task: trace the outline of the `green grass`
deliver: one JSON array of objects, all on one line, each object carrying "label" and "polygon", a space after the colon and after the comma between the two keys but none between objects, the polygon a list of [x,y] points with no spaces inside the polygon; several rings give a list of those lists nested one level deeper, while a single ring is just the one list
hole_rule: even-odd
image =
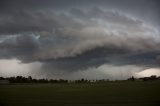
[{"label": "green grass", "polygon": [[105,83],[89,84],[24,84],[4,85],[0,85],[0,106],[160,106],[160,82],[158,81],[154,81],[152,82],[109,82]]}]

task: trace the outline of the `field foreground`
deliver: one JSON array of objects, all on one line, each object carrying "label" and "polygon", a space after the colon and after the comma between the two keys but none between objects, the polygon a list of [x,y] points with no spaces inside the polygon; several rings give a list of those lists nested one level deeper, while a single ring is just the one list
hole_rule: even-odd
[{"label": "field foreground", "polygon": [[92,83],[72,84],[23,84],[1,85],[0,86],[0,106],[160,106],[160,82],[158,81],[136,82],[131,82],[128,81],[124,82],[112,82],[100,83],[96,83],[90,84]]}]

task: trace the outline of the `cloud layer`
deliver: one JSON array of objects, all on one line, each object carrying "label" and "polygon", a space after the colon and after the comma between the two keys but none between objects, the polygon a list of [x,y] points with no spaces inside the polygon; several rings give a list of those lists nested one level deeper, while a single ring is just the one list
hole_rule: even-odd
[{"label": "cloud layer", "polygon": [[[43,12],[36,12],[28,14],[26,12],[23,12],[24,16],[22,15],[23,22],[19,19],[18,19],[16,15],[11,17],[11,15],[9,19],[2,18],[2,22],[1,27],[6,28],[6,30],[11,33],[10,29],[20,32],[22,31],[24,33],[20,33],[11,35],[10,34],[0,37],[2,38],[0,46],[6,51],[11,51],[9,53],[13,53],[13,56],[18,55],[18,58],[24,58],[29,55],[33,59],[40,59],[40,60],[61,58],[66,57],[72,57],[83,53],[86,51],[99,47],[106,47],[115,49],[121,49],[125,51],[137,52],[142,51],[154,50],[158,49],[159,41],[159,34],[157,30],[153,27],[148,25],[142,21],[125,15],[126,14],[119,13],[115,11],[108,10],[104,11],[104,10],[98,8],[94,8],[84,12],[83,10],[79,9],[72,8],[71,10],[63,12],[59,12],[57,13],[53,11],[49,13]],[[35,26],[36,31],[31,27],[27,25]],[[37,29],[42,29],[40,31]],[[28,17],[25,16],[27,14]],[[48,25],[47,20],[49,23]]]},{"label": "cloud layer", "polygon": [[[62,6],[57,7],[53,7],[49,4],[45,4],[41,7],[30,1],[30,2],[26,2],[26,5],[21,2],[16,2],[23,5],[23,7],[13,3],[7,3],[6,7],[0,7],[4,10],[0,14],[0,59],[11,59],[15,58],[25,64],[29,64],[33,62],[40,62],[42,65],[39,73],[46,73],[47,77],[50,73],[55,74],[55,77],[58,76],[70,74],[74,74],[75,77],[83,73],[93,73],[89,70],[93,69],[93,72],[97,73],[97,70],[107,70],[111,69],[113,73],[116,73],[117,67],[124,67],[124,70],[135,69],[139,69],[147,67],[159,67],[159,53],[160,37],[158,28],[154,26],[149,22],[126,12],[127,11],[121,11],[117,9],[105,8],[99,4],[98,6],[90,6],[87,8],[80,5],[76,7],[74,6],[70,7],[69,3],[67,8]],[[14,5],[18,6],[13,10]],[[31,4],[31,6],[27,5],[27,3]],[[12,9],[8,9],[10,5]],[[128,74],[124,76],[128,76],[132,74]],[[58,0],[55,3],[59,4]],[[111,73],[105,71],[107,74]],[[86,72],[83,70],[87,70]]]}]

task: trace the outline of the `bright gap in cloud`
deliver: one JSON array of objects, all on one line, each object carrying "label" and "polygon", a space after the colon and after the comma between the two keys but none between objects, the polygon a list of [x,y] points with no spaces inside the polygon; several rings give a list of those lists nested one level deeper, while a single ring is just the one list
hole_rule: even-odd
[{"label": "bright gap in cloud", "polygon": [[151,69],[147,69],[137,73],[136,74],[137,77],[149,77],[153,75],[160,76],[160,68],[149,68]]}]

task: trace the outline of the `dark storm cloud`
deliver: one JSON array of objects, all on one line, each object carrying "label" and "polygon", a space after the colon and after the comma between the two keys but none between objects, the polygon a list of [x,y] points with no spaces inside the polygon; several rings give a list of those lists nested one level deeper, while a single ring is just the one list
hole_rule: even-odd
[{"label": "dark storm cloud", "polygon": [[[83,1],[75,0],[65,0],[61,1],[57,0],[49,1],[51,0],[34,0],[36,1],[30,0],[13,0],[15,1],[7,0],[1,0],[0,3],[0,24],[0,33],[16,33],[29,31],[33,31],[50,30],[54,27],[59,25],[54,18],[55,16],[51,13],[47,11],[57,11],[61,10],[63,11],[72,8],[83,8],[86,10],[90,7],[102,7],[107,9],[111,9],[123,11],[127,12],[127,13],[139,16],[148,21],[155,24],[159,23],[159,10],[160,10],[158,5],[159,3],[160,5],[159,0],[140,0],[142,1],[124,0],[119,1],[117,0],[100,0],[102,1],[94,0],[81,0]],[[77,17],[83,17],[84,13],[78,10],[72,10],[73,14],[77,14]],[[95,11],[94,13],[98,15],[100,11],[93,10]],[[48,14],[52,14],[51,16]]]},{"label": "dark storm cloud", "polygon": [[[151,1],[149,0],[143,0],[139,1],[123,0],[120,1],[116,0],[104,0],[100,1],[96,0],[84,0],[80,1],[74,0],[64,0],[63,2],[56,0],[50,1],[52,0],[18,0],[12,1],[6,0],[2,0],[0,4],[0,49],[0,58],[3,59],[17,58],[23,62],[33,62],[38,61],[43,63],[42,67],[46,72],[49,71],[57,70],[75,71],[92,67],[98,67],[104,64],[109,64],[117,66],[131,65],[154,66],[152,67],[158,66],[157,62],[156,62],[159,55],[159,49],[160,39],[159,32],[157,26],[159,20],[157,17],[159,9],[157,5],[158,1],[156,0]],[[151,54],[155,55],[148,58],[147,56]],[[154,27],[153,23],[156,23]]]},{"label": "dark storm cloud", "polygon": [[[144,69],[147,68],[154,67],[158,67],[160,66],[159,62],[160,63],[159,59],[160,51],[149,52],[134,54],[129,53],[125,51],[121,50],[118,51],[118,48],[117,51],[117,52],[110,50],[114,53],[111,55],[112,54],[107,55],[106,51],[111,49],[105,48],[96,48],[96,49],[89,51],[88,52],[81,55],[75,57],[71,57],[63,58],[55,60],[45,60],[45,64],[43,65],[42,69],[45,69],[46,73],[48,70],[49,72],[54,69],[55,70],[59,70],[63,71],[64,70],[70,72],[81,70],[84,70],[90,68],[97,68],[101,66],[102,65],[106,64],[118,67],[130,65],[134,65],[138,67],[144,67]],[[97,51],[98,50],[100,51]]]},{"label": "dark storm cloud", "polygon": [[3,34],[21,33],[26,32],[30,32],[37,31],[35,32],[41,31],[45,31],[45,30],[49,31],[50,30],[54,27],[58,26],[58,22],[57,24],[56,19],[54,19],[54,15],[48,15],[51,13],[39,12],[35,12],[31,11],[31,12],[26,10],[22,11],[24,10],[19,10],[14,12],[13,12],[9,14],[6,14],[2,16],[1,15],[0,24],[1,22],[0,27],[0,32]]},{"label": "dark storm cloud", "polygon": [[[8,53],[13,53],[13,57],[18,55],[23,56],[31,56],[32,59],[39,60],[53,59],[67,57],[73,57],[80,54],[83,54],[83,52],[99,47],[112,47],[116,54],[117,50],[115,49],[120,49],[128,51],[135,51],[133,52],[144,51],[154,49],[158,49],[159,39],[158,33],[155,28],[146,24],[142,20],[135,19],[120,12],[109,10],[105,10],[98,8],[92,8],[85,12],[83,9],[73,8],[64,12],[59,11],[51,11],[47,13],[43,11],[41,12],[23,12],[25,15],[20,19],[14,17],[21,17],[16,15],[11,18],[10,21],[2,21],[2,27],[10,27],[9,29],[13,30],[16,28],[15,32],[18,31],[18,36],[15,34],[9,34],[8,35],[1,34],[1,38],[3,38],[0,45],[2,45],[3,51],[11,51]],[[36,31],[31,27],[32,25],[35,26]],[[10,48],[14,48],[14,51],[12,50],[8,49]],[[24,30],[29,27],[28,31]],[[38,31],[38,27],[42,29]],[[109,55],[113,53],[108,52]],[[9,47],[5,47],[6,44]],[[17,29],[22,28],[23,30]],[[83,17],[78,16],[82,15]],[[13,40],[13,36],[15,36]]]},{"label": "dark storm cloud", "polygon": [[116,58],[114,56],[112,59],[112,57],[109,59],[111,64],[114,64],[116,66],[122,66],[127,64],[130,65],[144,66],[147,67],[158,67],[160,66],[159,62],[160,63],[159,59],[160,51],[150,51],[148,52],[141,53],[129,54],[123,55]]},{"label": "dark storm cloud", "polygon": [[[5,40],[1,43],[0,44],[0,49],[1,47],[0,53],[1,51],[0,56],[2,59],[6,59],[15,58],[15,57],[23,61],[30,61],[35,57],[32,57],[36,54],[34,53],[37,53],[39,46],[38,48],[38,43],[36,42],[36,38],[34,36],[30,35],[15,35],[12,37],[13,36],[9,36],[11,37]],[[14,37],[15,36],[17,37]]]},{"label": "dark storm cloud", "polygon": [[76,71],[77,70],[86,69],[90,67],[97,67],[105,63],[110,63],[109,59],[107,57],[109,56],[120,55],[128,53],[129,51],[117,48],[118,49],[116,49],[112,47],[97,47],[97,48],[87,51],[82,54],[77,55],[74,57],[68,57],[56,59],[50,59],[43,61],[43,60],[41,61],[45,62],[45,65],[43,67],[43,68],[47,68],[51,70],[54,68],[56,70]]}]

